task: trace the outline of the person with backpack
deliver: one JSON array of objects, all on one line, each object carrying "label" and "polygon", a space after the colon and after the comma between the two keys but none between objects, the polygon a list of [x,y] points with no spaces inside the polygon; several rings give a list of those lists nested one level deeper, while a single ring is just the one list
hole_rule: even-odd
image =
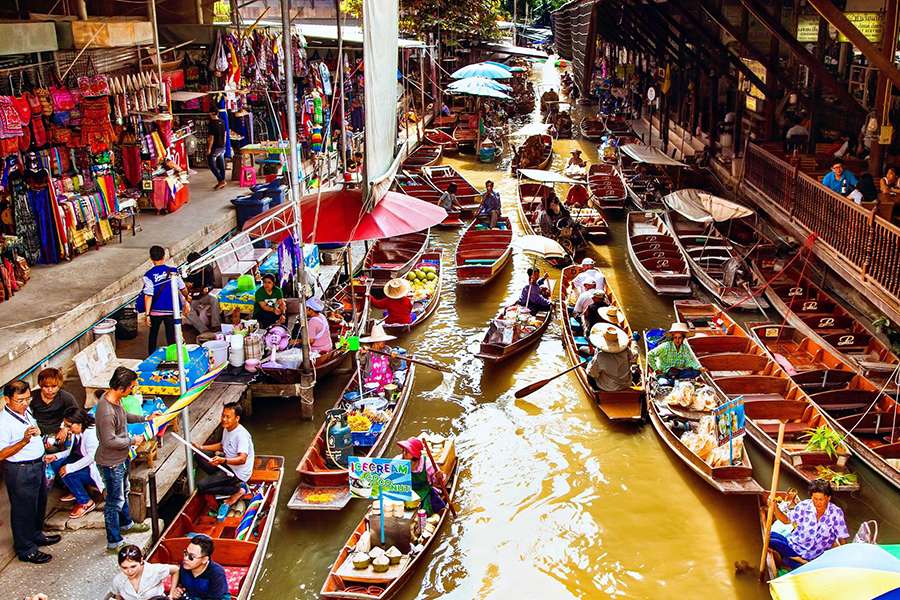
[{"label": "person with backpack", "polygon": [[144,274],[143,281],[143,308],[138,306],[139,313],[142,308],[145,313],[146,322],[150,329],[148,341],[148,353],[152,354],[157,348],[157,339],[160,326],[164,326],[166,335],[167,344],[175,344],[174,311],[171,286],[173,281],[183,299],[182,314],[188,314],[190,307],[190,297],[184,282],[178,275],[177,268],[165,265],[166,251],[162,246],[153,245],[149,252],[153,267]]}]

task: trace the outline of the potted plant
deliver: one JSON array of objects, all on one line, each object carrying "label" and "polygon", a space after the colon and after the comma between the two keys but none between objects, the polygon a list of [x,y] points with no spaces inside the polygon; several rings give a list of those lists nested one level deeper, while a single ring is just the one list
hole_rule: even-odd
[{"label": "potted plant", "polygon": [[824,452],[831,458],[835,460],[838,467],[844,467],[849,459],[849,451],[843,443],[841,436],[835,431],[826,425],[822,425],[808,431],[801,437],[807,440],[806,450],[811,451]]}]

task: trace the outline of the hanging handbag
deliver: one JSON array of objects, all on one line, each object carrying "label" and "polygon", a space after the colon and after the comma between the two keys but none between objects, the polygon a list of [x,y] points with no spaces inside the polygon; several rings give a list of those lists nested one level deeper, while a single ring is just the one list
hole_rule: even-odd
[{"label": "hanging handbag", "polygon": [[75,97],[67,88],[52,87],[50,89],[50,94],[53,110],[53,112],[63,112],[70,111],[75,108]]},{"label": "hanging handbag", "polygon": [[49,90],[45,88],[38,88],[34,90],[34,94],[40,102],[42,116],[50,117],[53,113],[53,106]]}]

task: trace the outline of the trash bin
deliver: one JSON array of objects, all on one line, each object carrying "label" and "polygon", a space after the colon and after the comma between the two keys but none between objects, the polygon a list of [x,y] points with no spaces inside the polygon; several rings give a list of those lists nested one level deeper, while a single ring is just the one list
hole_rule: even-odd
[{"label": "trash bin", "polygon": [[100,321],[92,329],[95,341],[99,339],[103,336],[108,336],[112,343],[114,349],[116,346],[116,341],[115,334],[117,321],[114,319],[107,318]]},{"label": "trash bin", "polygon": [[240,196],[230,200],[237,210],[237,219],[238,229],[243,229],[244,224],[249,220],[254,217],[261,214],[270,208],[271,198],[266,196],[258,197],[252,196]]},{"label": "trash bin", "polygon": [[137,337],[137,312],[133,306],[128,306],[122,308],[113,315],[116,321],[116,327],[115,336],[117,340],[130,340]]}]

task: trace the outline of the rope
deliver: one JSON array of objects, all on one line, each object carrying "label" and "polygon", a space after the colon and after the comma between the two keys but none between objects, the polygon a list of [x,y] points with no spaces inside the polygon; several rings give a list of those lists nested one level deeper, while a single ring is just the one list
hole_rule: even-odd
[{"label": "rope", "polygon": [[[851,427],[847,429],[847,433],[841,439],[841,445],[844,441],[863,420],[877,403],[892,380],[894,380],[900,391],[900,362],[892,373],[886,380],[883,386],[872,402],[862,414],[855,424]],[[897,404],[895,399],[895,423],[896,421]]]}]

